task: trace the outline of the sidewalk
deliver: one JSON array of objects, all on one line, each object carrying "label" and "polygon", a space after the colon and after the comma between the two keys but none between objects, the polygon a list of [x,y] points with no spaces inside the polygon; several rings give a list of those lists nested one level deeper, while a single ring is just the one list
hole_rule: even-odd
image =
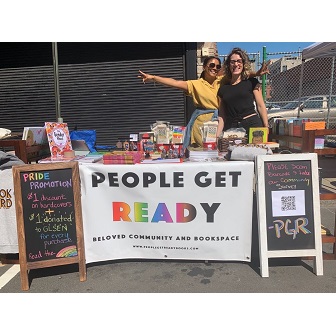
[{"label": "sidewalk", "polygon": [[[323,276],[316,276],[312,271],[312,260],[304,260],[300,258],[281,258],[277,259],[269,259],[269,278],[261,278],[257,260],[251,263],[237,262],[212,262],[180,260],[123,260],[103,262],[87,265],[87,279],[84,283],[79,281],[78,265],[72,265],[30,270],[31,285],[28,291],[21,291],[20,273],[18,273],[5,285],[0,289],[0,293],[71,293],[75,292],[86,293],[182,293],[280,293],[336,293],[336,260],[323,260]],[[321,221],[324,226],[334,233],[334,228],[336,201],[321,201]],[[4,275],[11,265],[0,266],[0,279]],[[332,244],[323,244],[323,250],[329,253],[332,252]],[[256,253],[258,245],[254,243],[253,248]]]}]

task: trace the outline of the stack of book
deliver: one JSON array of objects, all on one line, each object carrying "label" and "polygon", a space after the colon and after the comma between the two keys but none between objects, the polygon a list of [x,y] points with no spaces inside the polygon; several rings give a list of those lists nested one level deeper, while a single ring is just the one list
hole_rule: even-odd
[{"label": "stack of book", "polygon": [[85,156],[77,156],[66,158],[68,157],[55,157],[49,156],[51,157],[46,157],[39,160],[38,159],[38,163],[53,163],[64,162],[77,161],[81,159],[85,158]]},{"label": "stack of book", "polygon": [[106,164],[133,164],[140,163],[143,157],[143,152],[137,151],[113,151],[103,155],[103,163]]},{"label": "stack of book", "polygon": [[213,161],[217,160],[219,156],[218,151],[218,150],[195,151],[192,151],[192,149],[189,153],[189,161]]},{"label": "stack of book", "polygon": [[89,154],[78,159],[79,164],[94,163],[95,163],[102,160],[103,159],[103,155],[102,154],[90,153]]},{"label": "stack of book", "polygon": [[52,163],[61,162],[78,161],[79,164],[94,163],[98,162],[98,161],[102,160],[103,156],[98,154],[92,154],[87,155],[77,155],[73,157],[47,157],[39,160],[38,163]]}]

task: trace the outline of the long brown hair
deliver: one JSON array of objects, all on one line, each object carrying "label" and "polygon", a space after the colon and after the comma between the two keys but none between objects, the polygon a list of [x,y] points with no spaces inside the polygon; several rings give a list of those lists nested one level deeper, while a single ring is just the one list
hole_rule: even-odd
[{"label": "long brown hair", "polygon": [[232,78],[232,74],[230,70],[230,63],[231,57],[234,53],[238,55],[242,58],[243,62],[242,80],[245,80],[249,78],[249,75],[251,71],[251,64],[248,55],[245,51],[240,48],[233,48],[232,50],[224,62],[224,74],[223,81],[227,83],[228,82],[230,82]]}]

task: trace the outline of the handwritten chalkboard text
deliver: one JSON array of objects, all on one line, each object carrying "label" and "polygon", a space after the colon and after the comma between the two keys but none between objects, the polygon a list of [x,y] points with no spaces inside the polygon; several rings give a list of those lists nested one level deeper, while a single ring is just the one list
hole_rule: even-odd
[{"label": "handwritten chalkboard text", "polygon": [[306,227],[308,224],[308,219],[303,217],[300,218],[294,220],[294,228],[289,228],[293,226],[291,220],[286,218],[285,223],[283,220],[279,220],[279,219],[273,221],[274,226],[269,226],[268,229],[272,229],[274,228],[277,239],[281,237],[281,230],[285,230],[283,235],[292,236],[294,240],[300,231],[305,234],[312,233]]},{"label": "handwritten chalkboard text", "polygon": [[24,204],[24,211],[26,236],[27,254],[30,261],[42,260],[48,258],[77,256],[76,237],[76,227],[74,207],[74,198],[72,186],[72,173],[70,168],[64,170],[54,170],[30,172],[22,172],[21,176]]}]

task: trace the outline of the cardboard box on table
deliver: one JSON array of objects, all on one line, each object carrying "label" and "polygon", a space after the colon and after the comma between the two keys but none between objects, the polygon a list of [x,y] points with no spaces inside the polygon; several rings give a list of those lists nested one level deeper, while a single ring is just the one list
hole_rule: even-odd
[{"label": "cardboard box on table", "polygon": [[302,133],[304,129],[304,125],[306,122],[310,122],[310,119],[308,118],[302,118],[300,119],[294,119],[293,122],[293,136],[298,137],[302,137]]},{"label": "cardboard box on table", "polygon": [[[304,123],[304,129],[307,131],[318,130],[322,130],[326,128],[326,122],[324,121],[310,121],[312,122],[308,122]],[[320,137],[315,137],[315,141],[314,146],[315,149],[323,149],[325,140],[324,136],[318,136]]]}]

